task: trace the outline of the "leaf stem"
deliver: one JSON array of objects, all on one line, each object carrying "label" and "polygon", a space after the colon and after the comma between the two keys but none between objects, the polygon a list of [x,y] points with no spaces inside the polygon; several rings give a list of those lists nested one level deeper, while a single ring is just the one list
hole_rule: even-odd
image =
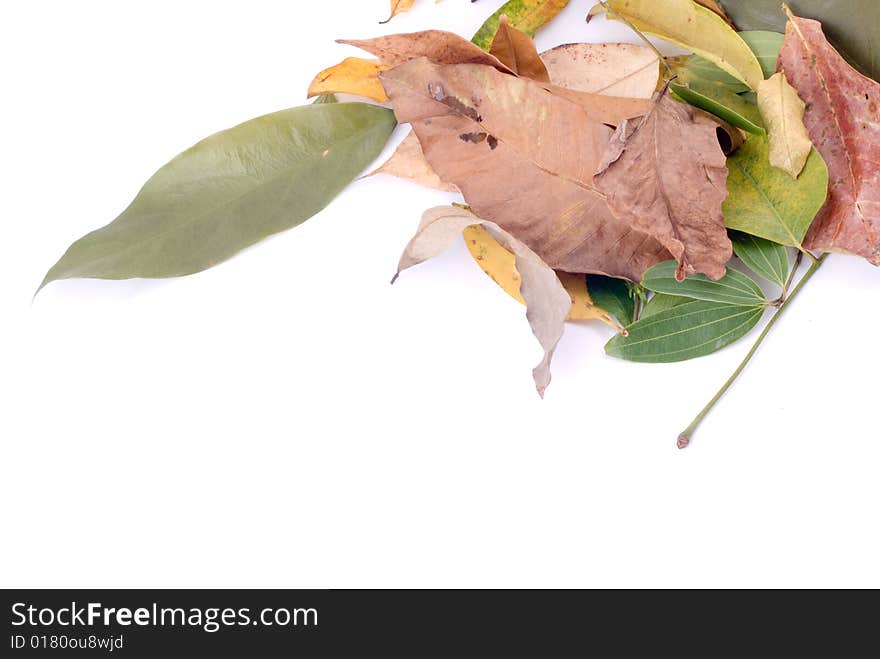
[{"label": "leaf stem", "polygon": [[804,252],[798,251],[796,255],[795,261],[787,279],[783,286],[780,297],[771,303],[771,305],[778,308],[786,301],[792,283],[802,261]]},{"label": "leaf stem", "polygon": [[788,297],[781,304],[741,363],[715,395],[693,420],[689,426],[678,436],[677,447],[681,449],[688,447],[694,433],[704,419],[734,383],[754,356],[765,339],[775,324],[789,305],[797,296],[800,291],[816,272],[828,256],[827,253],[815,259],[808,270]]}]

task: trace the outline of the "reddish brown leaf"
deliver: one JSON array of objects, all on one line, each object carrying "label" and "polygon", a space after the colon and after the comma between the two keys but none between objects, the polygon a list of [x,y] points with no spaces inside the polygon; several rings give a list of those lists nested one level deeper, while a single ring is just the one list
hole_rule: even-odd
[{"label": "reddish brown leaf", "polygon": [[429,162],[442,179],[456,184],[479,217],[494,221],[528,245],[552,267],[569,272],[591,272],[639,280],[645,269],[671,256],[653,237],[614,217],[593,185],[593,175],[612,130],[590,119],[580,106],[545,90],[539,83],[505,74],[491,67],[467,64],[444,66],[420,58],[382,74],[382,80],[400,123],[411,122]]},{"label": "reddish brown leaf", "polygon": [[880,265],[880,84],[860,74],[848,64],[826,40],[819,22],[790,15],[778,65],[807,106],[804,121],[814,145],[826,161],[830,175],[828,200],[814,222],[804,242],[807,249],[853,253],[864,257],[875,265]]},{"label": "reddish brown leaf", "polygon": [[727,175],[726,159],[719,144],[714,123],[696,118],[690,106],[674,101],[665,90],[651,112],[642,119],[620,123],[611,139],[595,180],[596,188],[605,194],[611,211],[636,229],[652,235],[680,262],[675,278],[682,280],[689,274],[703,273],[716,281],[725,275],[727,261],[732,257],[732,246],[723,223],[722,205],[727,195],[726,183]]},{"label": "reddish brown leaf", "polygon": [[532,39],[526,34],[518,30],[511,25],[506,15],[502,14],[497,31],[490,49],[490,53],[500,60],[511,70],[518,75],[542,82],[551,82],[547,69],[539,56]]}]

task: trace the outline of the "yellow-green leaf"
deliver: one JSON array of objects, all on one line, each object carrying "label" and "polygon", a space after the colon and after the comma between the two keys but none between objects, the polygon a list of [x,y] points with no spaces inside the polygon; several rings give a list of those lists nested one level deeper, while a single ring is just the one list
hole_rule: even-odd
[{"label": "yellow-green leaf", "polygon": [[609,18],[626,20],[641,32],[654,35],[688,50],[709,60],[751,88],[756,89],[764,77],[760,64],[751,49],[723,19],[712,11],[689,0],[608,0],[605,4],[609,10]]},{"label": "yellow-green leaf", "polygon": [[805,103],[801,100],[796,91],[788,82],[784,73],[780,72],[760,84],[758,91],[758,106],[768,133],[770,147],[769,160],[771,165],[781,169],[796,179],[803,169],[813,146],[804,123]]},{"label": "yellow-green leaf", "polygon": [[510,0],[488,18],[473,37],[472,42],[485,50],[489,49],[499,26],[501,16],[506,15],[512,27],[522,31],[530,36],[534,36],[536,32],[567,6],[569,0]]}]

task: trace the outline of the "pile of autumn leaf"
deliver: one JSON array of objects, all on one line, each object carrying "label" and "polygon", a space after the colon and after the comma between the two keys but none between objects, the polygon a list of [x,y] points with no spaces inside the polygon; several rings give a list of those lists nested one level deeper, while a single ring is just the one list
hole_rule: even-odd
[{"label": "pile of autumn leaf", "polygon": [[[601,319],[618,331],[605,348],[610,355],[644,363],[678,361],[709,354],[743,337],[758,324],[767,309],[785,304],[802,257],[816,265],[826,252],[854,253],[880,265],[880,84],[855,69],[826,39],[820,21],[799,17],[773,0],[606,0],[592,10],[694,54],[665,58],[648,45],[575,43],[539,54],[530,36],[568,4],[566,0],[511,0],[488,20],[471,42],[449,32],[429,31],[344,42],[370,53],[375,59],[349,58],[317,75],[309,92],[319,103],[262,117],[206,139],[159,170],[118,220],[75,242],[42,283],[69,277],[169,277],[204,270],[266,236],[298,224],[321,209],[377,156],[397,122],[413,127],[390,160],[376,171],[461,194],[463,203],[428,210],[401,259],[398,273],[447,249],[462,233],[475,260],[504,290],[526,304],[528,320],[545,353],[533,376],[542,396],[550,380],[550,361],[567,320]],[[873,46],[854,43],[848,57],[876,78]],[[355,94],[385,105],[336,102],[335,93]],[[747,270],[779,289],[769,297]],[[800,1],[818,14],[836,3]],[[785,29],[735,31],[741,20],[759,27]],[[392,2],[392,16],[414,2]],[[735,255],[746,268],[728,268]]]}]

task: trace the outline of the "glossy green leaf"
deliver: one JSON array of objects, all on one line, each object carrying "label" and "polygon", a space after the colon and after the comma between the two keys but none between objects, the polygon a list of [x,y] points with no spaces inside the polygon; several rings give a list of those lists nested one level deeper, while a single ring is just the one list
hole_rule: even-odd
[{"label": "glossy green leaf", "polygon": [[285,110],[257,118],[203,140],[165,165],[148,181],[128,208],[116,220],[76,241],[48,273],[41,287],[54,280],[79,277],[111,279],[173,277],[197,272],[217,264],[270,235],[295,226],[321,210],[379,155],[396,123],[391,110],[361,103],[326,103]]},{"label": "glossy green leaf", "polygon": [[723,119],[732,125],[748,132],[761,135],[765,133],[759,110],[755,102],[731,92],[724,84],[695,81],[686,86],[675,82],[670,83],[670,90],[681,100]]},{"label": "glossy green leaf", "polygon": [[763,314],[765,306],[740,306],[694,299],[642,319],[628,327],[628,336],[617,335],[605,345],[606,354],[633,362],[659,363],[676,362],[703,356],[713,353],[741,338],[756,326]]},{"label": "glossy green leaf", "polygon": [[736,94],[748,91],[749,87],[718,67],[708,60],[696,55],[686,57],[665,58],[679,84],[690,84],[695,82],[710,83],[722,86],[728,91]]},{"label": "glossy green leaf", "polygon": [[614,316],[621,325],[625,326],[632,322],[635,308],[633,296],[630,289],[630,284],[624,280],[600,275],[586,275],[587,289],[591,299],[595,305]]},{"label": "glossy green leaf", "polygon": [[681,282],[676,281],[675,275],[678,265],[676,261],[670,260],[654,266],[646,271],[642,280],[642,285],[653,292],[688,297],[700,300],[745,306],[762,305],[767,302],[763,292],[756,282],[743,273],[728,268],[724,277],[715,282],[704,275],[691,275]]},{"label": "glossy green leaf", "polygon": [[729,175],[727,183],[729,194],[723,205],[725,225],[729,228],[761,237],[780,244],[799,248],[810,225],[827,198],[828,170],[820,154],[814,148],[799,178],[795,180],[789,174],[770,165],[768,139],[762,136],[751,136],[728,160]]},{"label": "glossy green leaf", "polygon": [[781,33],[769,31],[757,30],[751,31],[743,31],[739,33],[740,37],[746,42],[754,53],[762,69],[765,78],[771,77],[776,71],[777,61],[784,37]]},{"label": "glossy green leaf", "polygon": [[693,298],[684,297],[657,293],[650,298],[643,308],[640,316],[640,320],[644,320],[663,311],[693,301]]},{"label": "glossy green leaf", "polygon": [[[880,2],[876,0],[786,0],[795,15],[820,21],[829,40],[840,53],[865,73],[880,81]],[[782,2],[778,0],[720,0],[724,8],[740,30],[767,30],[781,32],[785,30],[786,18],[781,9]]]},{"label": "glossy green leaf", "polygon": [[474,36],[472,42],[485,50],[489,50],[498,28],[501,15],[506,15],[511,25],[515,28],[526,33],[530,36],[534,36],[536,32],[567,6],[569,0],[509,0],[487,19]]},{"label": "glossy green leaf", "polygon": [[784,286],[789,274],[789,260],[786,248],[780,244],[748,234],[736,231],[731,231],[730,236],[736,255],[754,272],[765,279],[782,287]]}]

